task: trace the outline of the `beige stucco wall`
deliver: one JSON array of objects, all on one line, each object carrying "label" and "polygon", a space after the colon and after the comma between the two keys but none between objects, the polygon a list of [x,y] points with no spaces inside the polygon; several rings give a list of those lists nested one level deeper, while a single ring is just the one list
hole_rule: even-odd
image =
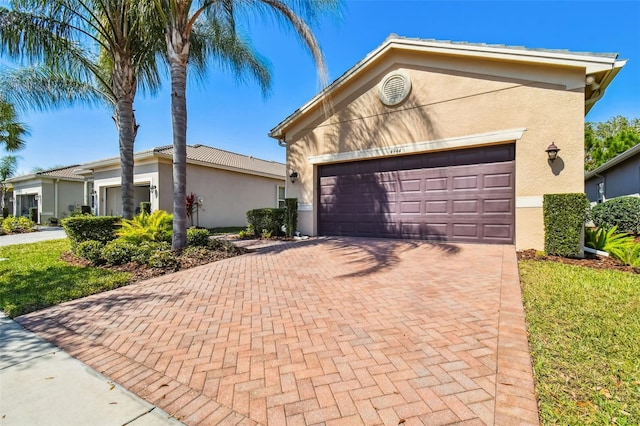
[{"label": "beige stucco wall", "polygon": [[52,217],[62,218],[67,216],[71,213],[68,208],[71,204],[75,207],[82,204],[84,192],[84,183],[80,181],[54,180],[46,178],[36,178],[36,179],[14,183],[15,196],[30,194],[39,195],[38,206],[38,219],[40,223],[46,224],[48,219]]},{"label": "beige stucco wall", "polygon": [[198,210],[199,226],[208,227],[246,226],[246,212],[251,209],[267,207],[277,207],[277,186],[284,186],[284,180],[275,179],[194,165],[190,163],[187,168],[187,194],[192,192],[203,199],[203,206]]},{"label": "beige stucco wall", "polygon": [[[316,188],[317,166],[310,163],[309,157],[328,154],[351,152],[380,147],[390,147],[522,128],[526,129],[521,139],[516,141],[516,247],[543,249],[544,235],[542,224],[542,194],[549,193],[583,192],[583,144],[584,100],[582,71],[563,68],[548,68],[493,62],[438,58],[432,59],[405,54],[381,61],[355,81],[334,91],[331,117],[327,119],[318,118],[320,114],[312,114],[286,129],[288,173],[297,170],[301,178],[294,184],[287,183],[287,197],[298,197],[301,208],[299,219],[301,231],[315,236],[317,228]],[[412,90],[406,101],[395,107],[384,106],[378,99],[378,84],[389,71],[401,69],[412,78]],[[558,160],[550,165],[544,149],[553,141],[561,148]],[[442,149],[435,144],[426,151]],[[491,143],[514,143],[513,139]]]},{"label": "beige stucco wall", "polygon": [[[122,215],[122,213],[120,165],[115,163],[102,168],[94,170],[93,179],[93,188],[98,194],[97,201],[97,211],[99,215]],[[158,197],[154,194],[150,194],[148,189],[150,185],[155,185],[159,188],[158,167],[158,163],[154,161],[134,165],[134,174],[134,208],[138,208],[141,201],[150,201],[152,210],[156,210],[160,208],[158,204]]]}]

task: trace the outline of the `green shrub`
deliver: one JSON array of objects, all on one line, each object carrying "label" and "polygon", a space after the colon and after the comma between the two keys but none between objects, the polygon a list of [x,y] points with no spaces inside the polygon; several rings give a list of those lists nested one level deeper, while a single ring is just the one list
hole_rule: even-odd
[{"label": "green shrub", "polygon": [[261,209],[255,209],[247,211],[247,220],[248,224],[254,231],[254,236],[260,236],[264,234],[279,235],[283,235],[282,227],[284,226],[285,214],[285,208],[263,208]]},{"label": "green shrub", "polygon": [[617,228],[615,226],[608,230],[604,228],[598,228],[595,230],[589,229],[585,229],[585,246],[593,248],[597,250],[605,251],[609,252],[614,247],[628,244],[629,242],[633,242],[633,237],[625,233],[617,233]]},{"label": "green shrub", "polygon": [[582,251],[581,242],[584,223],[587,216],[588,202],[586,195],[583,193],[572,193],[568,194],[545,194],[543,200],[543,207],[545,234],[545,252],[550,255],[567,256],[578,256]]},{"label": "green shrub", "polygon": [[75,254],[79,257],[91,261],[93,265],[98,265],[104,263],[102,256],[102,251],[105,245],[105,244],[99,241],[92,240],[88,240],[77,244],[75,248]]},{"label": "green shrub", "polygon": [[285,222],[286,236],[290,237],[294,236],[297,230],[298,214],[298,203],[297,198],[286,198],[285,201],[286,210],[285,215]]},{"label": "green shrub", "polygon": [[209,251],[206,247],[200,246],[188,246],[182,251],[181,255],[190,258],[196,258],[203,257],[207,255]]},{"label": "green shrub", "polygon": [[61,223],[71,243],[72,250],[75,250],[76,245],[84,241],[95,240],[104,244],[116,238],[115,232],[119,227],[121,218],[114,216],[75,216],[62,219]]},{"label": "green shrub", "polygon": [[633,233],[637,234],[640,233],[640,197],[619,197],[608,200],[603,203],[595,205],[592,209],[593,220],[596,226],[608,229],[616,225],[620,232]]},{"label": "green shrub", "polygon": [[59,224],[59,219],[55,217],[50,217],[49,219],[48,217],[48,222],[49,226],[58,226]]},{"label": "green shrub", "polygon": [[2,210],[2,218],[5,218],[9,216],[9,208],[7,207],[3,207]]},{"label": "green shrub", "polygon": [[631,266],[640,267],[640,244],[634,243],[632,239],[625,244],[620,244],[612,248],[608,251],[610,255],[620,260],[623,264]]},{"label": "green shrub", "polygon": [[130,242],[119,239],[116,239],[109,242],[103,247],[101,255],[102,259],[108,264],[113,265],[120,265],[126,263],[131,262],[133,257],[138,253],[138,247],[134,244]]},{"label": "green shrub", "polygon": [[3,219],[2,224],[2,228],[4,232],[8,234],[13,233],[18,233],[33,232],[35,225],[33,221],[26,217],[18,217],[10,216]]},{"label": "green shrub", "polygon": [[148,261],[148,265],[152,267],[161,268],[173,268],[177,267],[178,263],[174,252],[169,249],[165,250],[155,251],[150,257]]},{"label": "green shrub", "polygon": [[151,214],[151,203],[149,202],[141,202],[140,205],[140,212],[146,212],[147,214]]},{"label": "green shrub", "polygon": [[137,250],[130,260],[142,264],[148,264],[150,259],[154,252],[164,250],[171,250],[171,245],[167,242],[158,242],[146,241],[137,245]]},{"label": "green shrub", "polygon": [[147,241],[153,241],[158,242],[165,241],[170,242],[172,237],[173,216],[167,212],[162,210],[157,210],[150,214],[145,213],[147,212],[142,212],[130,220],[123,220],[120,228],[117,232],[118,237],[126,241],[138,244]]},{"label": "green shrub", "polygon": [[81,213],[86,215],[90,215],[92,214],[91,207],[92,206],[86,205],[81,205],[80,208]]},{"label": "green shrub", "polygon": [[254,233],[253,229],[250,229],[248,226],[247,229],[239,231],[238,236],[238,237],[243,239],[246,238],[250,238],[255,236]]},{"label": "green shrub", "polygon": [[204,247],[208,246],[209,242],[209,232],[207,229],[191,228],[187,228],[187,246],[197,246]]},{"label": "green shrub", "polygon": [[36,207],[33,207],[29,208],[29,219],[35,223],[39,222],[38,221],[38,208]]}]

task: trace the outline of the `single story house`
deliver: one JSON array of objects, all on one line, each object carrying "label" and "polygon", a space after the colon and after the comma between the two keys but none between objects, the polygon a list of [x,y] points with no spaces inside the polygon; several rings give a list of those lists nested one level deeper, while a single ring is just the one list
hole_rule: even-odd
[{"label": "single story house", "polygon": [[[193,219],[193,225],[207,227],[246,226],[246,211],[256,208],[284,206],[285,164],[264,160],[198,144],[187,146],[187,194],[194,193],[198,203]],[[172,166],[173,146],[162,146],[134,153],[134,182],[135,188],[134,205],[138,208],[141,202],[150,202],[152,210],[162,209],[171,212],[173,208],[173,173]],[[91,198],[89,202],[97,215],[122,215],[120,157],[113,158],[86,163],[76,168],[75,173],[87,177],[91,182]]]},{"label": "single story house", "polygon": [[54,217],[59,219],[67,216],[86,201],[84,178],[74,173],[79,166],[73,165],[65,167],[52,169],[26,175],[13,177],[5,181],[13,186],[13,208],[12,215],[17,216],[29,216],[29,209],[35,206],[38,210],[38,223],[46,223],[48,219]]},{"label": "single story house", "polygon": [[580,193],[584,191],[584,118],[625,63],[617,55],[405,38],[393,35],[302,107],[272,129],[269,135],[286,148],[287,196],[299,199],[299,231],[312,235],[340,235],[421,239],[438,241],[513,244],[520,248],[544,248],[543,195],[547,193]]},{"label": "single story house", "polygon": [[623,196],[636,196],[640,197],[640,143],[603,164],[597,168],[585,174],[585,189],[588,199],[593,203],[600,203],[612,198]]}]

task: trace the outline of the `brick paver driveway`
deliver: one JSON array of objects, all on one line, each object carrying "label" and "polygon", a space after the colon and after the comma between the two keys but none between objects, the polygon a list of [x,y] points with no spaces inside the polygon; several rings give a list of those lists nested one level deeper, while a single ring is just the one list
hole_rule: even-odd
[{"label": "brick paver driveway", "polygon": [[514,247],[508,246],[454,245],[359,239],[333,238],[291,243],[159,278],[55,307],[19,318],[19,322],[147,400],[189,424],[401,424],[538,424]]}]

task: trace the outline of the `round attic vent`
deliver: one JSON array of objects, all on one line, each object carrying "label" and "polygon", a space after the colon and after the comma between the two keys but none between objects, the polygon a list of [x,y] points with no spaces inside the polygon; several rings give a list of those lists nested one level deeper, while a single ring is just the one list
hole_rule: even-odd
[{"label": "round attic vent", "polygon": [[393,106],[397,105],[406,99],[411,89],[411,82],[408,75],[400,71],[393,71],[385,76],[379,87],[379,97],[382,103],[388,106]]}]

